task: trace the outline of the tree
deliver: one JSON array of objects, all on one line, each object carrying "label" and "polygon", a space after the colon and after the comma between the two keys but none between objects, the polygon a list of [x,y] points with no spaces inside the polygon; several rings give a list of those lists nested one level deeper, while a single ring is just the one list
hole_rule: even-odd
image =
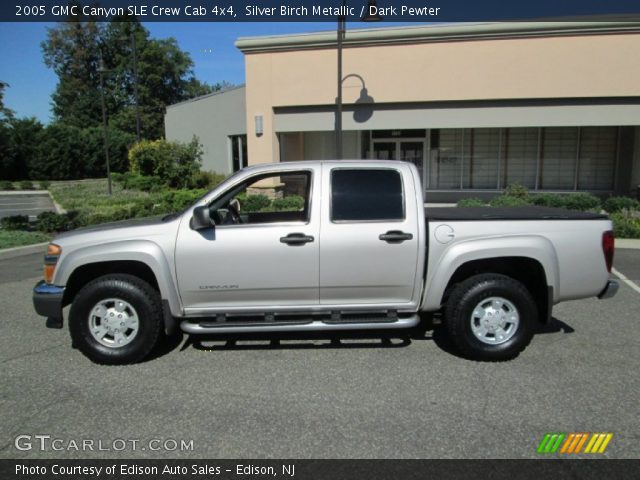
[{"label": "tree", "polygon": [[101,121],[101,112],[98,69],[101,53],[100,36],[103,29],[102,25],[91,21],[59,22],[55,27],[47,29],[47,40],[42,43],[45,64],[58,75],[58,83],[52,97],[53,114],[56,119],[72,126],[82,127],[99,125]]},{"label": "tree", "polygon": [[[115,128],[130,133],[136,132],[136,84],[138,91],[138,105],[143,138],[161,138],[163,134],[163,119],[166,106],[200,95],[218,90],[221,86],[211,86],[196,79],[193,70],[193,62],[188,53],[181,50],[174,38],[162,39],[151,39],[148,30],[133,17],[121,17],[106,25],[90,21],[62,23],[48,30],[47,39],[42,45],[46,64],[54,70],[60,79],[52,98],[54,114],[58,120],[70,125],[81,126],[98,126],[101,122],[101,113],[98,69],[102,58],[105,69],[104,75],[105,95],[110,124]],[[134,39],[137,59],[137,77],[135,73],[133,49]]]},{"label": "tree", "polygon": [[5,122],[9,120],[13,117],[14,113],[13,111],[7,108],[4,104],[4,93],[5,89],[9,86],[6,82],[0,81],[0,122]]},{"label": "tree", "polygon": [[[37,152],[30,164],[30,174],[32,178],[60,180],[94,177],[104,177],[106,173],[102,127],[94,127],[82,128],[58,122],[48,125],[39,136]],[[127,153],[129,148],[135,141],[134,135],[109,128],[109,148],[111,169],[115,172],[127,171],[128,165]]]},{"label": "tree", "polygon": [[30,175],[31,166],[37,157],[38,153],[38,146],[44,126],[34,117],[29,118],[15,118],[9,121],[10,128],[9,133],[8,154],[2,167],[5,175],[9,178],[16,180],[35,178]]}]

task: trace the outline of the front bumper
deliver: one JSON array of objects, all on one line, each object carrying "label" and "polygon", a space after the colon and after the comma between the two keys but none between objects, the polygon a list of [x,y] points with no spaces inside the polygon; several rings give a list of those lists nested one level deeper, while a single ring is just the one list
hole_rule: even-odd
[{"label": "front bumper", "polygon": [[613,279],[609,279],[607,284],[603,290],[598,296],[599,299],[607,299],[615,296],[619,288],[619,282]]},{"label": "front bumper", "polygon": [[46,326],[50,328],[62,328],[63,316],[62,311],[63,305],[64,287],[61,287],[46,283],[43,279],[35,285],[33,292],[33,302],[35,310],[38,314],[47,318]]}]

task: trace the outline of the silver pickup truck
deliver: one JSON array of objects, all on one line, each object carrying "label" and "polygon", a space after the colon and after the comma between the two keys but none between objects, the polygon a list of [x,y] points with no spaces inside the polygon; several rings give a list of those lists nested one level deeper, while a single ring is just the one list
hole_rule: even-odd
[{"label": "silver pickup truck", "polygon": [[419,174],[412,164],[394,161],[322,161],[256,165],[237,172],[183,212],[154,219],[130,221],[79,230],[56,237],[45,255],[45,279],[34,287],[34,307],[52,329],[63,327],[63,307],[70,305],[68,321],[73,344],[95,362],[117,365],[140,361],[149,354],[163,335],[172,335],[179,328],[189,334],[261,332],[408,329],[418,326],[421,312],[441,312],[448,333],[463,356],[479,360],[504,360],[514,358],[529,344],[538,324],[550,321],[554,303],[588,297],[610,298],[619,287],[610,277],[614,251],[612,224],[605,215],[535,207],[511,208],[425,208]]}]

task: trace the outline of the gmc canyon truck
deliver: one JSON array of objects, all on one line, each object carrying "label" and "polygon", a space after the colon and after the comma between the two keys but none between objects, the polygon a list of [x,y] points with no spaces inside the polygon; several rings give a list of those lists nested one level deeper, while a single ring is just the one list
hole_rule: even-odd
[{"label": "gmc canyon truck", "polygon": [[159,218],[129,221],[65,233],[54,239],[45,255],[45,278],[34,287],[34,303],[37,313],[47,318],[47,327],[63,328],[63,307],[70,305],[68,320],[72,344],[97,363],[126,364],[143,360],[164,335],[173,335],[178,327],[188,334],[410,329],[419,325],[421,312],[441,312],[446,330],[463,356],[478,360],[506,360],[516,357],[530,342],[538,324],[550,322],[554,303],[588,297],[608,298],[615,294],[619,284],[610,277],[614,251],[613,226],[605,215],[538,207],[502,208],[424,208],[420,174],[412,164],[394,161],[304,161],[254,166],[237,172],[183,212]]}]

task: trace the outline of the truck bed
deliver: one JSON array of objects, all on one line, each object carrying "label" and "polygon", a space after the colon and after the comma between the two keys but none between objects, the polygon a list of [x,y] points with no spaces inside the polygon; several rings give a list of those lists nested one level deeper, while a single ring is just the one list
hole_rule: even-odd
[{"label": "truck bed", "polygon": [[425,208],[425,217],[427,221],[468,221],[503,220],[599,220],[608,218],[605,214],[586,212],[557,208],[537,206],[524,206],[522,207],[436,207]]}]

